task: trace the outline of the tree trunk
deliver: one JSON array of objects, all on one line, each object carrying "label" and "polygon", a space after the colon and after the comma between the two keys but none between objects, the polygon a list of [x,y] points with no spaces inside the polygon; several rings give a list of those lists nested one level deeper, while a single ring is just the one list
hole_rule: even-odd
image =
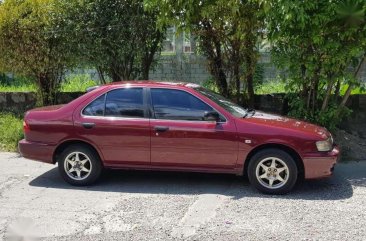
[{"label": "tree trunk", "polygon": [[254,86],[253,81],[254,77],[253,73],[249,73],[247,76],[247,88],[249,100],[249,104],[248,102],[249,107],[253,107],[254,109],[254,105],[255,101],[254,99],[255,97],[254,90]]},{"label": "tree trunk", "polygon": [[111,66],[110,69],[109,75],[112,80],[112,82],[117,82],[122,80],[119,73],[117,71],[114,66]]},{"label": "tree trunk", "polygon": [[234,69],[233,73],[234,72],[235,83],[236,93],[236,102],[239,103],[240,103],[241,90],[240,75],[240,67],[236,62],[234,68]]},{"label": "tree trunk", "polygon": [[48,73],[42,73],[38,75],[38,82],[40,99],[41,103],[39,103],[43,106],[46,106],[54,104],[56,101],[55,90],[53,90],[52,85],[52,81]]},{"label": "tree trunk", "polygon": [[155,41],[148,45],[149,44],[146,44],[147,46],[145,50],[144,56],[142,60],[142,69],[141,78],[144,80],[149,80],[149,72],[154,61],[154,58],[156,53],[159,49],[159,43],[161,42],[162,38],[164,35],[160,30],[156,30],[155,34],[154,32],[155,37]]},{"label": "tree trunk", "polygon": [[218,75],[216,77],[216,82],[219,88],[220,93],[224,96],[227,97],[229,97],[229,94],[228,87],[226,79],[226,75],[222,69],[219,69],[218,71]]},{"label": "tree trunk", "polygon": [[[354,86],[352,83],[350,83],[346,91],[345,95],[344,95],[339,107],[340,107],[340,110],[344,108],[348,100],[352,90]],[[354,78],[357,78],[360,70],[365,60],[366,56],[366,52],[365,52],[356,69],[354,73]]]},{"label": "tree trunk", "polygon": [[257,61],[256,56],[254,48],[255,42],[251,41],[246,41],[246,46],[247,50],[244,51],[248,51],[245,56],[246,77],[245,79],[247,84],[248,104],[248,106],[254,108],[255,99],[254,86],[254,77],[256,66]]},{"label": "tree trunk", "polygon": [[97,71],[101,84],[106,84],[106,82],[103,71],[101,67],[97,67],[97,69],[96,67]]},{"label": "tree trunk", "polygon": [[[219,39],[215,36],[214,31],[209,21],[203,21],[202,23],[203,27],[199,35],[203,37],[201,39],[202,43],[201,46],[204,54],[208,61],[209,70],[221,94],[226,97],[229,97],[229,91],[225,73],[223,59],[221,51],[221,43]],[[198,27],[201,29],[201,26]]]},{"label": "tree trunk", "polygon": [[322,104],[321,111],[326,111],[324,110],[328,107],[328,103],[331,95],[335,80],[331,75],[330,78],[330,82],[327,87],[326,94]]}]

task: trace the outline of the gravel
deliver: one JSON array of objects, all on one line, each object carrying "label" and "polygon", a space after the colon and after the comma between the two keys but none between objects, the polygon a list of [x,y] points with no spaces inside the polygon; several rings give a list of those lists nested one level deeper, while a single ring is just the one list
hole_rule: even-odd
[{"label": "gravel", "polygon": [[366,240],[366,162],[351,162],[337,166],[335,175],[329,179],[306,181],[299,184],[294,192],[284,196],[274,196],[262,195],[252,188],[247,181],[240,177],[226,175],[125,171],[106,171],[101,181],[92,187],[71,187],[62,181],[55,166],[26,160],[13,153],[0,153],[0,240],[8,240],[21,236],[33,240],[196,240],[353,240]]}]

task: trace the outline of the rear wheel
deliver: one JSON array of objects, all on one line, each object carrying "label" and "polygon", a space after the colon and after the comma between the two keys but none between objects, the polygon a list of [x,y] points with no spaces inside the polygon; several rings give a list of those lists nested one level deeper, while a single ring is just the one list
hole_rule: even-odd
[{"label": "rear wheel", "polygon": [[259,190],[264,193],[271,194],[283,194],[287,193],[292,190],[297,180],[298,172],[296,164],[294,159],[286,152],[279,149],[275,149],[271,148],[262,150],[255,154],[250,160],[248,168],[248,177],[250,182],[253,186]]},{"label": "rear wheel", "polygon": [[102,171],[102,167],[100,159],[98,154],[91,148],[85,145],[79,145],[73,145],[66,148],[61,154],[58,159],[58,165],[59,171],[61,175],[65,181],[72,185],[79,186],[89,185],[95,182],[99,177]]}]

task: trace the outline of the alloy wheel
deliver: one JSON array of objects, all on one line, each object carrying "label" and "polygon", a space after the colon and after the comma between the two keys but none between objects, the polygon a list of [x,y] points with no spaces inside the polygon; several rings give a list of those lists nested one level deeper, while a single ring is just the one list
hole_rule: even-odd
[{"label": "alloy wheel", "polygon": [[273,157],[267,157],[259,162],[256,168],[256,177],[259,183],[263,186],[270,189],[276,189],[280,188],[286,184],[288,180],[289,176],[289,169],[285,162],[279,158]]},{"label": "alloy wheel", "polygon": [[91,174],[92,168],[92,162],[91,162],[89,157],[84,153],[80,152],[72,152],[65,158],[64,165],[64,169],[67,175],[74,180],[80,181],[85,179]]}]

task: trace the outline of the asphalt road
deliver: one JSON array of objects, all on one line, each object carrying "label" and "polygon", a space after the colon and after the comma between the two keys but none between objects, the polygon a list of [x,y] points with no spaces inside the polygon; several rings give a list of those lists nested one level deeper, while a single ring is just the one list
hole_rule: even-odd
[{"label": "asphalt road", "polygon": [[263,195],[251,188],[248,182],[239,177],[224,175],[124,171],[110,171],[105,173],[101,181],[95,186],[84,188],[71,187],[62,181],[55,166],[26,160],[12,153],[0,153],[0,240],[15,240],[20,235],[32,240],[175,240],[183,239],[190,240],[354,240],[366,240],[366,162],[342,164],[338,165],[334,176],[328,179],[300,183],[293,193],[283,196],[273,196]]}]

